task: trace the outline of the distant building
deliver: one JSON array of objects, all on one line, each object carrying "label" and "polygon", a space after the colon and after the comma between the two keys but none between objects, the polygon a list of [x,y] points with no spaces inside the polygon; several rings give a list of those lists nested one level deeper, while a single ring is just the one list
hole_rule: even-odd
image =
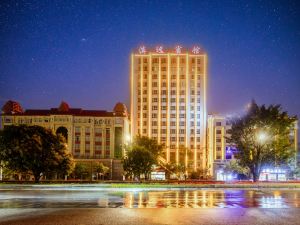
[{"label": "distant building", "polygon": [[[207,134],[208,143],[207,143],[209,155],[208,164],[212,166],[209,167],[209,174],[212,174],[214,178],[218,179],[220,176],[219,171],[222,171],[226,163],[233,159],[234,159],[234,154],[238,151],[234,143],[231,143],[226,139],[230,137],[230,135],[227,130],[231,129],[231,117],[227,116],[219,115],[208,115],[208,121]],[[291,129],[290,134],[290,142],[292,147],[297,150],[298,148],[298,121],[296,121]],[[297,162],[297,152],[296,150],[295,161]]]},{"label": "distant building", "polygon": [[72,154],[76,161],[91,163],[96,162],[102,162],[111,168],[111,178],[118,179],[122,178],[122,166],[120,160],[124,153],[124,144],[130,139],[128,113],[125,105],[121,103],[117,103],[112,112],[108,112],[103,110],[87,110],[79,108],[70,108],[67,103],[62,102],[58,108],[44,109],[33,109],[23,110],[19,103],[12,101],[8,101],[3,107],[1,117],[2,125],[1,129],[8,125],[18,125],[22,124],[31,125],[38,125],[52,130],[56,133],[61,133],[66,139],[67,143],[67,147]]},{"label": "distant building", "polygon": [[[153,49],[148,49],[144,46],[141,47],[131,54],[131,133],[132,137],[138,135],[147,136],[155,139],[166,146],[165,158],[166,162],[180,163],[186,165],[189,171],[207,168],[206,133],[206,122],[207,118],[206,107],[207,60],[207,55],[201,48],[196,46],[191,49],[187,49],[180,46],[173,48],[166,49],[162,46],[158,46]],[[187,148],[192,152],[191,156],[187,157],[181,157],[181,152]]]},{"label": "distant building", "polygon": [[209,174],[216,178],[217,178],[217,171],[221,168],[223,168],[226,162],[234,158],[234,154],[236,150],[235,145],[231,144],[226,138],[229,138],[228,130],[231,129],[230,118],[225,116],[219,115],[208,115],[208,119],[207,136],[208,141],[207,145],[209,154],[208,164],[210,165],[209,170]]}]

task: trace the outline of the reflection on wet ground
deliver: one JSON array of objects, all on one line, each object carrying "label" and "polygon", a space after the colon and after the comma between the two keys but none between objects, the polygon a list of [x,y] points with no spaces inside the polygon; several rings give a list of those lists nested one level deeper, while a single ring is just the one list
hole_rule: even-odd
[{"label": "reflection on wet ground", "polygon": [[261,190],[235,190],[226,189],[218,190],[214,189],[202,190],[147,190],[143,189],[113,190],[81,190],[79,189],[75,190],[71,189],[67,190],[45,190],[41,189],[33,190],[1,190],[0,195],[0,208],[93,208],[97,207],[102,208],[189,208],[280,208],[298,208],[300,205],[300,190],[283,190],[277,191],[273,190],[269,191]]}]

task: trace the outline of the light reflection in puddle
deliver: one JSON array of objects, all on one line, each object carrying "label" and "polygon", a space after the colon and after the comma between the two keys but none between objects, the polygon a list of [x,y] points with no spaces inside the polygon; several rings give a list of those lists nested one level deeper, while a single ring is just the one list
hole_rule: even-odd
[{"label": "light reflection in puddle", "polygon": [[7,190],[1,191],[0,200],[0,208],[71,208],[75,207],[80,208],[93,208],[97,207],[106,208],[116,208],[120,207],[127,208],[247,208],[251,207],[262,208],[287,208],[300,206],[300,191],[296,190],[265,191],[259,190],[237,190],[233,189],[217,190],[213,189],[201,190],[152,190],[138,189],[133,191],[129,190],[113,190],[115,191],[102,190],[98,191],[94,190],[89,191],[73,190]]}]

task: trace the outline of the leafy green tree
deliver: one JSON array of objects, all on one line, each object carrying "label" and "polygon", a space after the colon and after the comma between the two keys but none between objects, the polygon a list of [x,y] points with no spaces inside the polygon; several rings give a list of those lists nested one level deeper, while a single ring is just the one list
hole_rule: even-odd
[{"label": "leafy green tree", "polygon": [[225,164],[224,171],[226,173],[231,173],[242,174],[247,176],[249,175],[249,171],[248,167],[244,167],[240,165],[236,159],[232,159],[234,160],[231,160]]},{"label": "leafy green tree", "polygon": [[162,165],[162,166],[166,171],[166,178],[169,179],[171,174],[176,174],[177,178],[183,177],[185,173],[186,169],[187,168],[183,165],[185,164],[167,163],[165,164]]},{"label": "leafy green tree", "polygon": [[102,164],[104,163],[98,163],[94,165],[93,171],[95,171],[97,175],[97,180],[99,175],[100,175],[100,176],[105,174],[109,171],[109,167],[108,167],[104,165]]},{"label": "leafy green tree", "polygon": [[142,147],[146,150],[150,152],[154,157],[155,159],[163,153],[164,149],[164,145],[157,142],[157,140],[145,136],[141,136],[139,135],[135,137],[133,142],[132,145],[134,146],[138,146]]},{"label": "leafy green tree", "polygon": [[290,159],[295,155],[295,149],[292,148],[289,138],[290,130],[293,127],[296,117],[292,117],[288,116],[287,112],[282,112],[281,105],[271,105],[267,107],[265,105],[259,106],[253,100],[249,107],[247,114],[240,118],[237,118],[232,121],[232,126],[229,132],[231,136],[228,140],[237,146],[238,152],[235,156],[241,166],[248,167],[253,177],[254,182],[258,180],[260,172],[264,166],[278,166],[287,164]]},{"label": "leafy green tree", "polygon": [[156,162],[155,156],[149,151],[143,147],[141,146],[133,146],[132,148],[128,150],[127,155],[124,157],[123,162],[123,166],[124,170],[128,176],[132,176],[136,177],[140,179],[141,174],[144,174],[146,179],[152,168],[152,167]]},{"label": "leafy green tree", "polygon": [[75,166],[74,171],[75,178],[80,178],[81,180],[89,175],[89,170],[88,166],[84,163],[77,162]]},{"label": "leafy green tree", "polygon": [[6,126],[0,134],[0,157],[8,169],[21,173],[31,173],[34,177],[36,183],[39,182],[42,175],[54,171],[67,174],[73,169],[73,160],[71,154],[67,151],[63,136],[56,135],[49,129],[39,126],[27,126],[23,125],[17,126],[13,125],[11,126]]}]

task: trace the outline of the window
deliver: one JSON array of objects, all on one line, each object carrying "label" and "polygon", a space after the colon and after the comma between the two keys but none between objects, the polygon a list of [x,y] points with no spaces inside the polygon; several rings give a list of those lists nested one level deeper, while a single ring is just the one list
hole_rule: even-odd
[{"label": "window", "polygon": [[216,130],[216,134],[221,134],[222,133],[221,130]]},{"label": "window", "polygon": [[95,137],[95,142],[101,142],[102,138],[98,136]]},{"label": "window", "polygon": [[75,138],[75,142],[80,142],[80,135],[76,135]]},{"label": "window", "polygon": [[88,142],[90,142],[90,135],[86,135],[85,137],[85,141]]},{"label": "window", "polygon": [[223,124],[220,122],[216,122],[216,126],[221,126]]},{"label": "window", "polygon": [[86,127],[85,129],[85,133],[90,133],[90,127]]}]

